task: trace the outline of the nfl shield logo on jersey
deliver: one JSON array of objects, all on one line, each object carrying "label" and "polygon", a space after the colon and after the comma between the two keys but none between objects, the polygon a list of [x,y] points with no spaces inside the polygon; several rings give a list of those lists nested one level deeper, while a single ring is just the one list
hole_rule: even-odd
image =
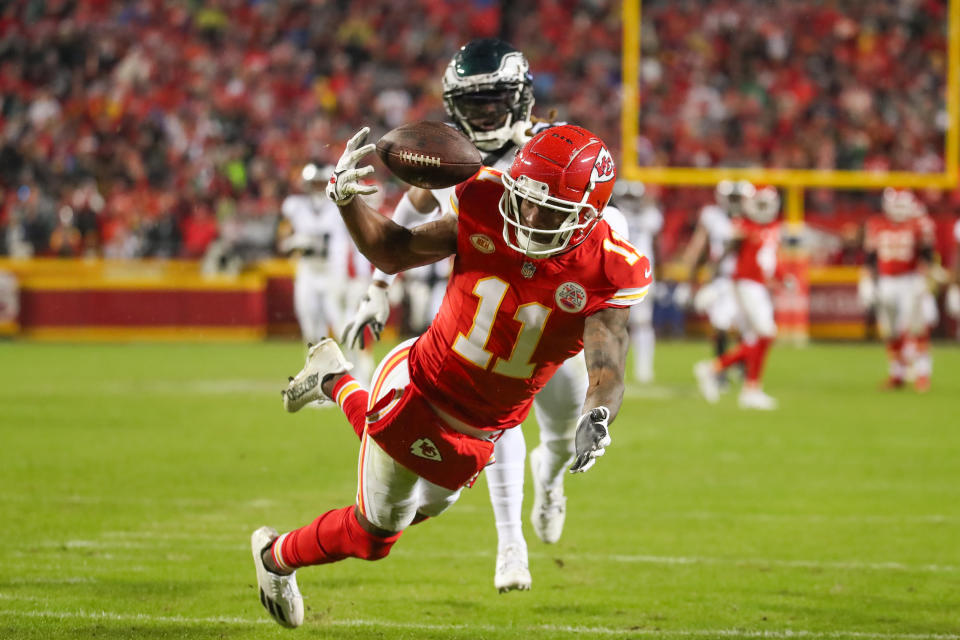
[{"label": "nfl shield logo on jersey", "polygon": [[559,286],[555,294],[555,300],[559,308],[564,311],[571,313],[575,313],[581,311],[585,307],[587,298],[585,289],[579,284],[572,282],[567,282]]}]

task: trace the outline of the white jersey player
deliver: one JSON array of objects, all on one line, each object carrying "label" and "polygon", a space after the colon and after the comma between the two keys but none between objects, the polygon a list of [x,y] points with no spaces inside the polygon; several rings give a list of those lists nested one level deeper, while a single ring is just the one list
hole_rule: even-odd
[{"label": "white jersey player", "polygon": [[[738,312],[732,277],[737,259],[726,251],[734,236],[733,217],[742,215],[744,203],[756,193],[755,187],[750,182],[725,180],[718,183],[715,191],[716,203],[704,206],[701,210],[697,225],[690,242],[684,252],[682,261],[688,270],[690,282],[696,281],[697,267],[705,261],[712,272],[712,278],[698,289],[693,299],[693,306],[697,311],[706,315],[712,329],[716,357],[721,356],[727,349],[728,333],[732,328]],[[676,291],[677,301],[683,305],[689,299],[690,284],[681,282]]]},{"label": "white jersey player", "polygon": [[952,273],[951,283],[947,289],[945,300],[945,307],[947,312],[956,319],[960,320],[960,219],[958,219],[954,226],[953,233],[955,245],[953,275]]},{"label": "white jersey player", "polygon": [[[646,195],[644,185],[638,182],[618,181],[615,190],[616,204],[625,218],[628,229],[628,239],[638,252],[650,258],[651,268],[655,269],[656,249],[654,240],[662,228],[664,221],[662,212]],[[631,309],[630,318],[630,332],[634,356],[634,378],[641,383],[653,382],[654,374],[653,365],[654,361],[655,335],[653,324],[653,314],[654,296],[647,296],[642,302]]]},{"label": "white jersey player", "polygon": [[[296,256],[294,284],[294,308],[303,340],[308,343],[316,343],[343,330],[347,309],[356,305],[360,297],[357,291],[357,283],[364,283],[371,270],[370,262],[358,252],[343,224],[337,206],[322,193],[332,167],[325,169],[311,163],[305,166],[300,175],[305,193],[288,195],[281,204],[282,221],[278,230],[278,247],[282,253]],[[354,354],[359,376],[363,380],[372,370],[372,359],[362,354]]]},{"label": "white jersey player", "polygon": [[[443,79],[445,105],[450,116],[484,155],[483,164],[499,169],[509,168],[520,146],[533,134],[550,124],[531,125],[532,81],[524,55],[498,39],[478,39],[464,45],[449,64]],[[540,444],[529,455],[534,486],[534,499],[531,520],[535,533],[545,543],[555,543],[561,535],[565,517],[566,500],[562,474],[573,458],[576,426],[588,381],[585,361],[582,353],[565,361],[534,400],[534,410],[540,429]],[[499,539],[494,585],[501,592],[531,588],[527,546],[522,531],[522,509],[526,446],[521,428],[507,429],[495,446],[495,463],[485,469]],[[343,337],[344,345],[362,343],[364,328],[369,326],[377,337],[388,317],[386,290],[391,277],[378,273]],[[450,211],[453,188],[429,191],[411,187],[397,206],[393,220],[405,226],[415,226]],[[619,234],[627,236],[626,224],[610,205],[604,209],[604,218]]]}]

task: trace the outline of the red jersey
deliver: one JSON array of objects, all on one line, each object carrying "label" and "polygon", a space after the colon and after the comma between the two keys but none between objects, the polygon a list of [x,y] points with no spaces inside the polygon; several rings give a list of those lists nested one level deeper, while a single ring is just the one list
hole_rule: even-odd
[{"label": "red jersey", "polygon": [[877,252],[877,270],[880,275],[894,276],[910,273],[917,269],[920,251],[923,246],[932,246],[934,242],[935,226],[932,219],[926,215],[901,221],[894,221],[884,215],[874,215],[866,221],[865,248],[868,252]]},{"label": "red jersey", "polygon": [[736,264],[733,279],[743,279],[755,281],[764,284],[775,275],[777,264],[777,253],[779,246],[780,224],[777,220],[763,225],[746,218],[735,218],[734,223],[734,237],[742,240],[736,258]]},{"label": "red jersey", "polygon": [[528,414],[534,395],[543,387],[563,361],[582,350],[585,318],[602,309],[629,307],[642,301],[652,281],[650,263],[601,219],[583,243],[566,253],[540,260],[531,259],[508,247],[503,238],[503,222],[498,206],[504,190],[497,170],[482,169],[474,178],[458,186],[452,200],[458,216],[457,253],[441,308],[430,327],[411,348],[409,362],[412,383],[422,390],[433,404],[464,422],[482,429],[510,428],[522,422]]}]

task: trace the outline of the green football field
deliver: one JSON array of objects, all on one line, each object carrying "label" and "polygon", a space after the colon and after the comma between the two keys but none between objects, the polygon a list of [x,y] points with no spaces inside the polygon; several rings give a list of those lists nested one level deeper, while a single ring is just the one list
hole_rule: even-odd
[{"label": "green football field", "polygon": [[[278,391],[302,363],[303,346],[292,342],[256,344],[61,345],[0,343],[0,638],[459,638],[843,638],[937,640],[960,638],[960,348],[936,347],[933,389],[928,395],[877,392],[885,364],[878,344],[773,348],[766,388],[782,405],[776,413],[743,413],[731,393],[713,408],[699,399],[689,370],[708,351],[705,342],[673,342],[657,346],[657,384],[643,388],[631,382],[606,455],[588,474],[567,477],[568,518],[559,544],[542,545],[525,522],[534,581],[532,591],[499,595],[493,587],[495,532],[484,479],[444,516],[408,529],[388,559],[374,563],[351,560],[298,572],[307,608],[305,626],[293,632],[277,627],[259,605],[248,544],[250,531],[263,524],[290,530],[354,499],[357,440],[337,408],[284,414]],[[530,448],[538,441],[534,423],[524,426]],[[524,520],[532,497],[528,482]]]}]

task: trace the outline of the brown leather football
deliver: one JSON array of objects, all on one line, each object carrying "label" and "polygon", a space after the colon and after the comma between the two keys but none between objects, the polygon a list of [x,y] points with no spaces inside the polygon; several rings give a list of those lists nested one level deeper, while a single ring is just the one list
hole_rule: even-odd
[{"label": "brown leather football", "polygon": [[377,153],[385,165],[401,180],[414,186],[429,189],[450,187],[466,180],[479,170],[482,165],[482,154],[462,132],[444,123],[433,121],[421,121],[400,126],[386,133],[376,144]]}]

